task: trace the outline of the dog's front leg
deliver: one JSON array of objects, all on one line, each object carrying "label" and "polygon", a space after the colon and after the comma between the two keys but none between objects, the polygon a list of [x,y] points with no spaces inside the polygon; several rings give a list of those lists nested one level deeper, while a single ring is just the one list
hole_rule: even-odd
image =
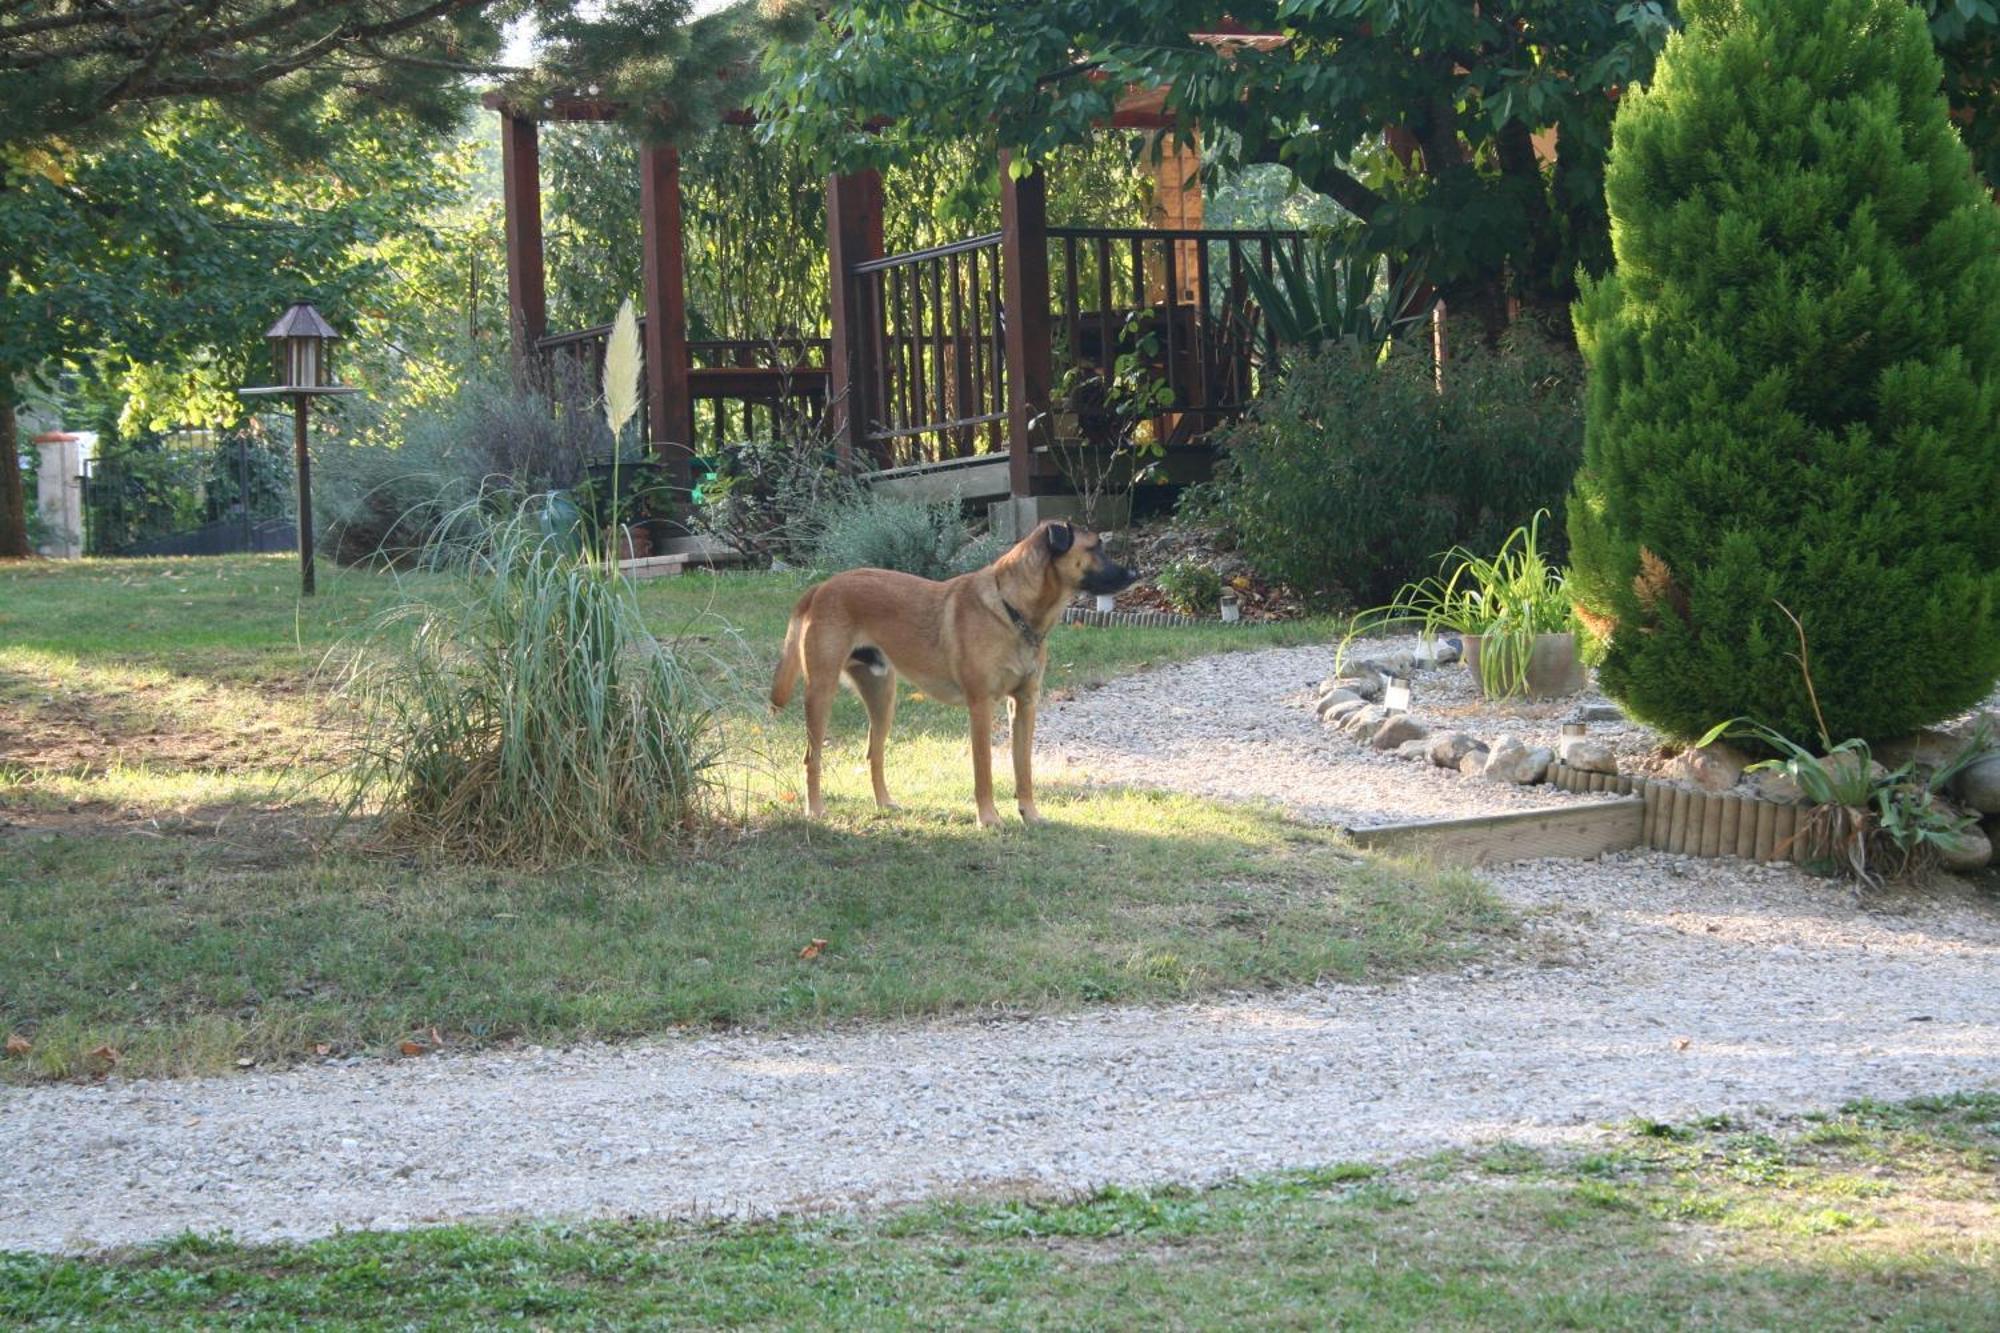
[{"label": "dog's front leg", "polygon": [[972,693],[967,699],[971,718],[971,741],[976,803],[979,821],[983,826],[994,827],[1000,823],[992,788],[992,754],[993,698]]},{"label": "dog's front leg", "polygon": [[1017,807],[1024,823],[1032,825],[1042,821],[1036,806],[1033,784],[1032,756],[1039,687],[1039,682],[1030,682],[1014,694],[1011,740]]}]

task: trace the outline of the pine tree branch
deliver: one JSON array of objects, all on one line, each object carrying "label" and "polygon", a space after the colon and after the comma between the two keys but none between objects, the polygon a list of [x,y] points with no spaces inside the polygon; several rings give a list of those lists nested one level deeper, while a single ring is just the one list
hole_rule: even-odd
[{"label": "pine tree branch", "polygon": [[205,0],[204,5],[185,5],[172,22],[165,25],[138,66],[98,99],[99,111],[108,111],[125,99],[130,88],[136,85],[156,70],[173,37],[190,23],[211,16],[223,0]]},{"label": "pine tree branch", "polygon": [[344,45],[394,36],[457,10],[480,4],[483,0],[434,0],[429,4],[398,18],[352,28],[336,28],[306,45],[240,74],[169,78],[136,88],[129,94],[130,100],[150,100],[182,96],[242,96],[276,79],[309,66]]},{"label": "pine tree branch", "polygon": [[[38,34],[84,27],[124,27],[172,15],[183,7],[180,3],[163,3],[144,10],[129,12],[111,10],[79,11],[24,20],[11,24],[0,24],[0,42]],[[25,8],[25,5],[8,5],[9,9]]]}]

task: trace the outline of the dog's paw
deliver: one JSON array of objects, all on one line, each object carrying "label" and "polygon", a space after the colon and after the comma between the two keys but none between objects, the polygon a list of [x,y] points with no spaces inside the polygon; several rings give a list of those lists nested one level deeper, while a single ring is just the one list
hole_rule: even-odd
[{"label": "dog's paw", "polygon": [[1044,817],[1040,815],[1037,809],[1032,806],[1021,806],[1017,808],[1024,824],[1030,826],[1040,825],[1045,822]]}]

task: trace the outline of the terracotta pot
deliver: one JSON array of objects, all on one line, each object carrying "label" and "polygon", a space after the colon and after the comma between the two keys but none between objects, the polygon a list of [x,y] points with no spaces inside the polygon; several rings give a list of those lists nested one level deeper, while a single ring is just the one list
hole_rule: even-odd
[{"label": "terracotta pot", "polygon": [[[1552,698],[1574,694],[1585,688],[1588,678],[1587,669],[1578,653],[1574,632],[1537,634],[1526,668],[1523,695],[1530,698]],[[1480,668],[1482,636],[1466,635],[1463,639],[1463,660],[1475,679],[1480,678]]]},{"label": "terracotta pot", "polygon": [[653,554],[653,542],[650,530],[643,522],[622,528],[621,552],[620,558],[626,560],[645,558]]}]

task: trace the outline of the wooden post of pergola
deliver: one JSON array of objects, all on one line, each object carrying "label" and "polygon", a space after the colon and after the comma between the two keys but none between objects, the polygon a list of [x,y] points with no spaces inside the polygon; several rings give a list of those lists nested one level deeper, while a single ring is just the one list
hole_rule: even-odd
[{"label": "wooden post of pergola", "polygon": [[[684,260],[678,152],[670,145],[641,146],[641,215],[644,263],[642,301],[645,308],[644,352],[650,450],[666,465],[668,484],[683,498],[690,492],[693,421],[686,329]],[[540,109],[522,110],[497,93],[488,95],[484,103],[502,115],[502,157],[509,298],[517,355],[525,362],[533,359],[538,341],[547,334],[547,306],[539,175],[538,120],[546,118],[583,122],[609,122],[621,113],[620,105],[592,98],[568,97],[551,99]]]},{"label": "wooden post of pergola", "polygon": [[516,354],[524,364],[530,359],[535,342],[548,332],[539,173],[538,126],[534,119],[502,110],[502,140],[503,196],[510,327],[516,340]]},{"label": "wooden post of pergola", "polygon": [[1000,163],[1003,290],[1009,424],[1009,478],[1012,495],[1018,498],[1045,493],[1035,445],[1052,439],[1052,370],[1046,208],[1046,174],[1037,168],[1017,178],[1011,169],[1011,154],[1003,151]]},{"label": "wooden post of pergola", "polygon": [[830,377],[829,422],[842,466],[850,466],[868,450],[867,437],[871,415],[876,409],[869,396],[874,377],[869,360],[870,341],[862,335],[869,312],[855,308],[858,292],[849,275],[851,265],[880,257],[883,252],[883,194],[879,172],[871,170],[827,178],[826,199],[829,257],[830,335],[828,358]]},{"label": "wooden post of pergola", "polygon": [[689,497],[692,487],[691,461],[694,426],[686,330],[685,277],[678,150],[670,145],[642,146],[641,214],[646,317],[644,343],[652,452],[665,464],[668,485],[676,497]]}]

